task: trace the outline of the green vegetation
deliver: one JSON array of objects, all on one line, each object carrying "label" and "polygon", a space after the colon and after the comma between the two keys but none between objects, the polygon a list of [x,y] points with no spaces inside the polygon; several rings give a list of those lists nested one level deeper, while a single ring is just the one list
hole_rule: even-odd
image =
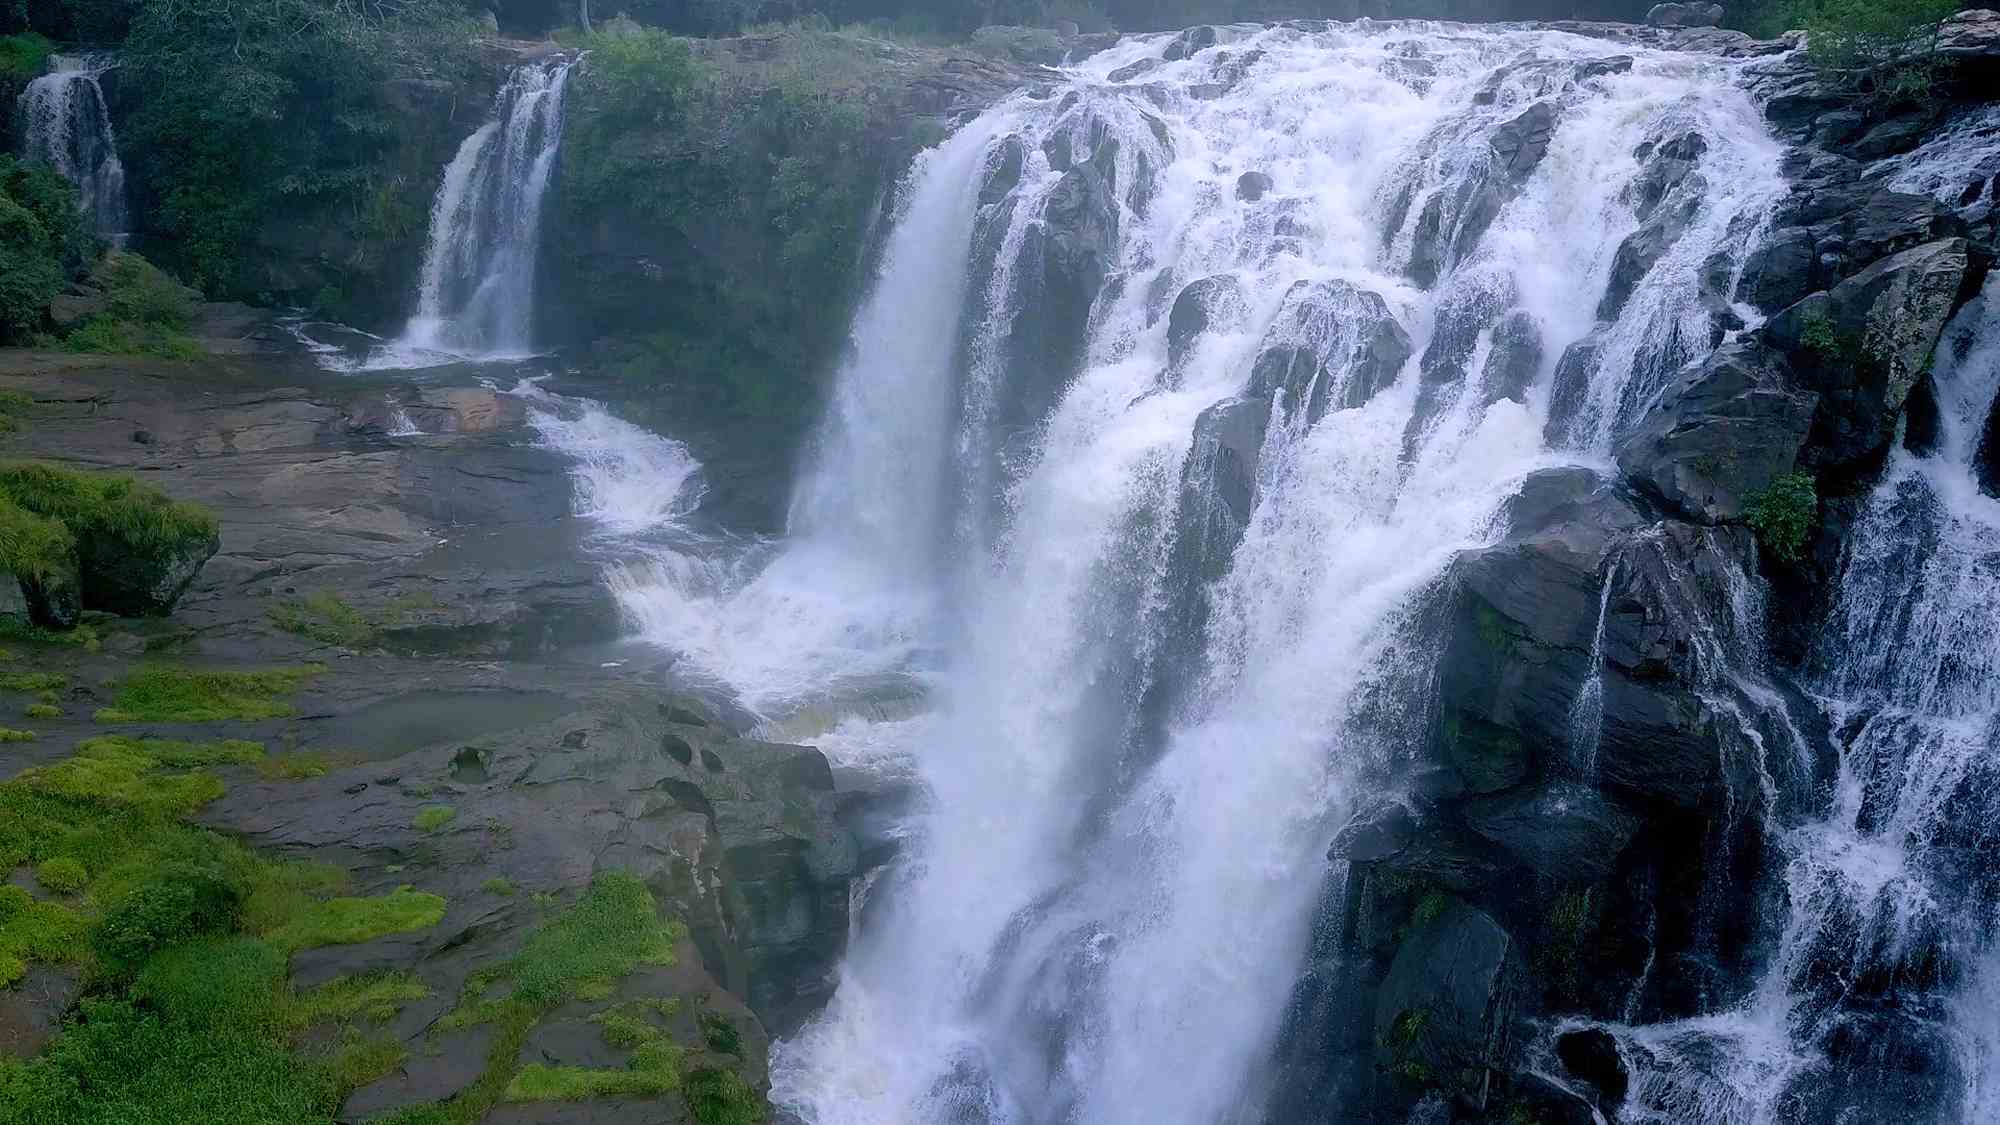
[{"label": "green vegetation", "polygon": [[705,1009],[698,1014],[697,1019],[706,1045],[710,1050],[720,1054],[740,1055],[742,1050],[740,1031],[734,1023],[720,1013]]},{"label": "green vegetation", "polygon": [[71,894],[81,890],[88,883],[88,872],[81,862],[71,857],[57,857],[46,861],[36,869],[36,879],[44,888],[62,894]]},{"label": "green vegetation", "polygon": [[508,1101],[582,1100],[605,1097],[654,1098],[681,1088],[682,1051],[664,1029],[649,1021],[647,1008],[641,1002],[615,1006],[591,1017],[592,1022],[600,1024],[607,1044],[633,1052],[626,1069],[616,1069],[530,1064],[522,1068],[508,1084],[502,1097]]},{"label": "green vegetation", "polygon": [[428,833],[435,833],[456,819],[458,810],[448,805],[433,805],[423,809],[413,818],[412,827],[417,830]]},{"label": "green vegetation", "polygon": [[269,780],[302,780],[323,776],[335,769],[354,764],[362,758],[352,751],[323,750],[319,751],[304,751],[268,756],[258,764],[258,775]]},{"label": "green vegetation", "polygon": [[33,622],[43,630],[72,626],[78,606],[132,614],[158,611],[155,587],[187,558],[213,552],[218,532],[214,516],[199,505],[174,501],[158,490],[122,475],[86,473],[33,462],[0,463],[0,567],[46,594],[46,601],[67,603],[70,614]]},{"label": "green vegetation", "polygon": [[486,880],[481,886],[481,892],[501,897],[512,897],[517,893],[518,887],[512,880],[505,877],[496,877]]},{"label": "green vegetation", "polygon": [[222,782],[198,767],[255,761],[263,752],[260,744],[235,740],[202,744],[115,736],[91,739],[79,744],[73,757],[21,772],[15,784],[67,799],[136,807],[167,815],[187,815],[223,794]]},{"label": "green vegetation", "polygon": [[182,360],[198,358],[203,351],[187,331],[192,320],[195,296],[137,254],[113,250],[94,273],[94,280],[102,287],[107,308],[76,327],[62,344],[72,352],[143,355]]},{"label": "green vegetation", "polygon": [[75,188],[46,165],[24,163],[12,156],[0,156],[0,334],[20,340],[39,326],[50,303],[67,282],[82,275],[97,245],[88,219],[80,209]]},{"label": "green vegetation", "polygon": [[0,744],[33,741],[39,736],[34,732],[0,727]]},{"label": "green vegetation", "polygon": [[45,672],[10,672],[0,674],[0,690],[36,693],[57,690],[67,685],[67,676],[61,673]]},{"label": "green vegetation", "polygon": [[0,640],[22,642],[31,644],[80,647],[92,652],[98,651],[101,641],[95,629],[90,624],[81,624],[69,630],[48,629],[16,615],[0,615]]},{"label": "green vegetation", "polygon": [[279,629],[326,644],[357,648],[373,643],[379,628],[332,591],[317,591],[302,599],[279,602],[267,611],[268,618]]},{"label": "green vegetation", "polygon": [[174,666],[156,665],[136,669],[122,681],[112,707],[97,712],[96,720],[109,723],[164,721],[186,722],[245,721],[285,717],[295,714],[288,697],[322,668],[314,665],[253,671],[197,670]]},{"label": "green vegetation", "polygon": [[683,1095],[699,1125],[756,1125],[766,1119],[767,1113],[764,1102],[735,1071],[718,1067],[703,1067],[691,1071],[684,1080]]},{"label": "green vegetation", "polygon": [[44,35],[31,31],[0,37],[0,74],[15,79],[31,79],[45,73],[48,56],[55,51],[55,44]]},{"label": "green vegetation", "polygon": [[30,719],[50,719],[62,717],[63,712],[59,706],[47,703],[39,702],[26,706],[24,716]]},{"label": "green vegetation", "polygon": [[1814,477],[1810,473],[1796,472],[1779,478],[1764,490],[1749,499],[1746,505],[1745,519],[1765,548],[1778,560],[1790,564],[1802,563],[1810,536],[1818,520],[1818,499]]},{"label": "green vegetation", "polygon": [[[580,233],[613,215],[627,218],[700,250],[666,280],[674,290],[663,296],[595,284],[586,239],[573,239],[571,292],[602,294],[585,309],[596,332],[612,338],[601,357],[611,372],[642,387],[673,379],[661,392],[693,397],[658,407],[757,419],[800,431],[816,411],[810,373],[838,348],[859,292],[862,242],[884,163],[870,140],[868,103],[895,74],[877,59],[878,45],[852,33],[796,28],[772,31],[753,53],[690,42],[653,30],[592,39],[590,59],[574,82],[563,149],[562,223]],[[716,248],[711,231],[744,231],[750,236]]]},{"label": "green vegetation", "polygon": [[1958,0],[1762,0],[1730,6],[1730,24],[1761,36],[1773,37],[1796,28],[1807,32],[1807,56],[1825,72],[1889,101],[1926,100],[1945,63],[1936,53],[1936,25],[1962,7]]},{"label": "green vegetation", "polygon": [[122,55],[137,107],[120,136],[129,143],[151,248],[165,266],[209,293],[256,297],[253,256],[267,224],[283,216],[316,215],[329,220],[374,209],[398,173],[389,78],[454,79],[473,64],[473,27],[451,0],[410,0],[392,5],[350,4],[334,0],[229,0],[200,4],[144,0],[132,20]]},{"label": "green vegetation", "polygon": [[[188,801],[158,795],[188,768],[252,760],[255,744],[91,739],[74,757],[0,784],[0,868],[32,862],[43,886],[76,896],[71,903],[37,902],[19,887],[0,886],[0,987],[20,976],[31,962],[78,964],[91,982],[78,1012],[40,1058],[0,1061],[0,1125],[175,1125],[196,1120],[328,1125],[348,1089],[388,1071],[403,1057],[401,1045],[367,1029],[425,991],[407,975],[344,978],[299,995],[285,982],[288,951],[436,924],[443,900],[404,888],[380,898],[342,897],[345,877],[336,868],[266,860],[231,840],[183,822]],[[126,770],[109,784],[50,784],[51,778],[98,778],[106,761]]]},{"label": "green vegetation", "polygon": [[427,928],[437,924],[445,913],[445,901],[441,896],[417,891],[406,885],[384,896],[373,898],[335,898],[311,904],[298,917],[264,935],[274,946],[287,951],[339,944],[356,944],[389,934]]}]

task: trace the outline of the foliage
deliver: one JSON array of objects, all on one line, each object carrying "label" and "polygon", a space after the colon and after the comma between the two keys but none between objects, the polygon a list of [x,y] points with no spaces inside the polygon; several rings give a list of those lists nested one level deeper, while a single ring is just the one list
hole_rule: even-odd
[{"label": "foliage", "polygon": [[75,188],[47,165],[25,163],[12,156],[0,156],[0,333],[18,339],[39,325],[50,302],[69,280],[81,276],[97,246],[89,219],[82,213]]},{"label": "foliage", "polygon": [[17,79],[31,79],[44,73],[48,56],[55,50],[55,44],[45,36],[37,32],[30,31],[0,37],[0,74]]},{"label": "foliage", "polygon": [[471,26],[450,0],[407,0],[393,5],[351,4],[336,0],[144,0],[122,52],[137,108],[126,128],[151,247],[165,265],[208,292],[250,296],[246,256],[269,220],[282,212],[344,204],[359,207],[381,188],[382,164],[395,143],[385,92],[389,77],[453,77],[471,64]]},{"label": "foliage", "polygon": [[1814,477],[1810,473],[1796,472],[1779,478],[1747,502],[1744,517],[1766,549],[1780,561],[1793,564],[1803,561],[1807,544],[1818,517],[1818,499]]},{"label": "foliage", "polygon": [[340,1022],[362,1017],[378,1021],[392,1018],[402,1004],[429,996],[429,989],[408,973],[375,973],[356,977],[339,977],[289,1001],[284,1008],[284,1019],[288,1026],[299,1029],[326,1022]]},{"label": "foliage", "polygon": [[[694,46],[656,30],[593,41],[592,54],[573,86],[563,153],[562,221],[572,230],[589,231],[618,215],[691,250],[661,296],[621,305],[618,288],[601,286],[585,271],[569,283],[572,292],[601,293],[584,311],[597,335],[615,338],[600,358],[610,370],[636,385],[657,385],[666,377],[699,399],[688,408],[803,426],[814,412],[813,375],[842,339],[859,289],[866,220],[885,162],[870,148],[868,105],[877,84],[894,76],[877,58],[878,45],[852,33],[787,28],[760,39],[756,51]],[[567,264],[572,271],[591,270],[593,259],[579,255]]]},{"label": "foliage", "polygon": [[211,870],[189,864],[169,864],[123,897],[98,923],[91,934],[91,948],[100,967],[114,976],[130,975],[156,950],[166,948],[203,934],[225,930],[234,920],[241,899],[240,890]]},{"label": "foliage", "polygon": [[88,883],[88,872],[81,862],[71,857],[56,857],[42,863],[36,870],[36,879],[45,888],[60,894],[71,894],[81,890]]},{"label": "foliage", "polygon": [[252,671],[199,670],[167,665],[151,665],[132,671],[121,683],[112,708],[99,711],[96,717],[101,722],[198,722],[271,719],[290,716],[295,711],[287,698],[322,668],[313,665]]},{"label": "foliage", "polygon": [[24,716],[30,719],[50,719],[62,717],[63,712],[59,706],[43,702],[38,702],[27,706],[24,710]]},{"label": "foliage", "polygon": [[517,893],[518,887],[512,880],[502,876],[496,876],[485,881],[480,888],[482,892],[501,897],[512,897]]},{"label": "foliage", "polygon": [[27,961],[70,962],[77,960],[87,931],[87,922],[81,915],[62,905],[34,900],[23,888],[0,884],[0,988],[4,988],[23,974]]},{"label": "foliage", "polygon": [[[59,523],[86,556],[178,552],[217,535],[218,525],[214,515],[200,505],[172,500],[159,490],[122,475],[81,472],[36,462],[0,463],[0,528],[21,520],[5,513],[8,507]],[[10,546],[0,547],[0,563],[17,573],[45,573],[34,568],[51,563],[53,547],[24,531],[30,544],[18,553]]]},{"label": "foliage", "polygon": [[34,741],[38,736],[35,732],[8,728],[0,728],[0,744]]},{"label": "foliage", "polygon": [[185,815],[220,796],[223,788],[218,779],[202,772],[162,774],[162,769],[187,770],[203,766],[256,761],[264,753],[261,744],[234,740],[204,744],[114,736],[90,739],[79,744],[73,757],[22,772],[17,781],[42,792],[69,798],[145,808],[168,814]]},{"label": "foliage", "polygon": [[716,1067],[706,1067],[693,1070],[686,1076],[683,1095],[699,1125],[754,1125],[765,1120],[767,1115],[762,1099],[732,1070]]},{"label": "foliage", "polygon": [[303,780],[323,776],[334,769],[351,765],[360,760],[360,756],[350,751],[318,750],[296,752],[269,756],[259,762],[257,771],[261,777],[271,780]]},{"label": "foliage", "polygon": [[107,308],[76,327],[62,344],[72,352],[148,355],[173,359],[194,359],[203,354],[200,347],[187,331],[193,317],[194,296],[138,254],[118,250],[109,254],[93,277],[103,290]]}]

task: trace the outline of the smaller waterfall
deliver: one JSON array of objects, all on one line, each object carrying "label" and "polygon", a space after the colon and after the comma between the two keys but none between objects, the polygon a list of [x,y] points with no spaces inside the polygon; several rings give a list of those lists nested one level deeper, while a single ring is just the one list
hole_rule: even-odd
[{"label": "smaller waterfall", "polygon": [[468,137],[446,169],[435,199],[420,281],[418,309],[392,352],[403,353],[369,365],[411,366],[409,352],[457,357],[502,358],[531,355],[535,284],[543,203],[561,140],[565,88],[575,59],[559,59],[516,67],[497,96],[494,118]]},{"label": "smaller waterfall", "polygon": [[47,163],[78,188],[82,209],[92,217],[97,233],[114,239],[129,231],[124,169],[117,154],[115,136],[99,77],[113,66],[108,55],[51,55],[51,72],[31,81],[20,97],[22,154],[27,160]]}]

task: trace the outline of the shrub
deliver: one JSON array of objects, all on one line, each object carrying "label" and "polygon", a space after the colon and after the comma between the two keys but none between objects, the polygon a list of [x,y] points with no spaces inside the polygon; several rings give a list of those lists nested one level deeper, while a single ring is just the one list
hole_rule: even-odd
[{"label": "shrub", "polygon": [[684,1096],[695,1119],[701,1125],[759,1125],[767,1116],[762,1098],[732,1070],[710,1067],[695,1070],[687,1074],[684,1085]]},{"label": "shrub", "polygon": [[32,31],[0,37],[0,74],[17,79],[31,79],[44,73],[49,55],[54,52],[55,46],[46,36]]},{"label": "shrub", "polygon": [[23,163],[11,156],[0,156],[0,333],[19,339],[40,324],[51,300],[71,278],[80,276],[96,245],[89,219],[83,214],[74,187],[46,165]]},{"label": "shrub", "polygon": [[130,975],[151,953],[208,933],[226,929],[234,919],[240,900],[237,890],[213,872],[188,865],[170,865],[123,897],[98,923],[91,936],[91,946],[101,967],[115,976]]},{"label": "shrub", "polygon": [[264,935],[273,944],[286,952],[337,944],[358,944],[384,935],[421,929],[437,924],[445,914],[445,899],[405,886],[383,896],[370,898],[336,898],[311,904],[285,925]]},{"label": "shrub", "polygon": [[88,881],[88,871],[80,861],[67,857],[57,857],[44,862],[36,870],[37,881],[45,888],[63,894],[72,894],[83,889]]},{"label": "shrub", "polygon": [[5,728],[0,728],[0,744],[26,742],[33,741],[38,737],[35,732]]},{"label": "shrub", "polygon": [[1814,478],[1810,473],[1799,472],[1780,477],[1764,490],[1751,498],[1746,506],[1745,521],[1757,534],[1760,542],[1780,561],[1795,564],[1803,561],[1806,545],[1817,520],[1818,500]]},{"label": "shrub", "polygon": [[24,711],[25,717],[32,719],[50,719],[62,717],[63,712],[59,706],[52,704],[39,702],[29,705]]},{"label": "shrub", "polygon": [[372,642],[378,633],[376,626],[336,594],[329,591],[317,591],[300,600],[282,601],[267,610],[268,619],[279,629],[323,643],[348,647],[362,647]]},{"label": "shrub", "polygon": [[147,355],[175,359],[194,359],[202,354],[200,346],[186,333],[193,316],[194,295],[137,254],[113,250],[94,274],[104,292],[107,310],[92,317],[72,331],[63,344],[67,351]]}]

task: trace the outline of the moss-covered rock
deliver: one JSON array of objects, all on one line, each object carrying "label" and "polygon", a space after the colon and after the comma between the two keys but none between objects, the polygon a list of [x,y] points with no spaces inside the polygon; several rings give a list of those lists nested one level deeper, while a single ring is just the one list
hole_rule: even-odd
[{"label": "moss-covered rock", "polygon": [[210,557],[220,549],[219,527],[213,515],[197,505],[179,502],[128,477],[80,472],[39,463],[0,464],[0,564],[18,578],[35,624],[56,629],[73,628],[82,609],[95,609],[126,616],[162,616],[169,613]]}]

